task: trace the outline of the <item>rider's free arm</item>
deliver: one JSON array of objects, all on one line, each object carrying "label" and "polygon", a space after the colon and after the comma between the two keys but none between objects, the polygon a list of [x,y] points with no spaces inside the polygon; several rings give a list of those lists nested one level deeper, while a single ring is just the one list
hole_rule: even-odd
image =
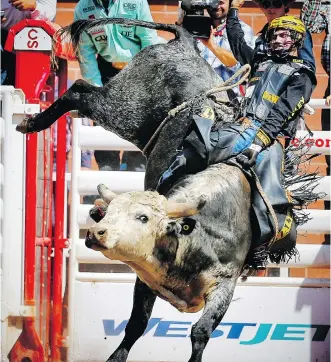
[{"label": "rider's free arm", "polygon": [[227,34],[230,46],[233,54],[235,58],[239,61],[241,65],[250,64],[253,58],[254,51],[247,43],[245,39],[245,35],[242,29],[238,16],[238,9],[231,7],[228,13],[226,25]]},{"label": "rider's free arm", "polygon": [[298,51],[298,57],[303,60],[307,66],[309,66],[314,73],[316,72],[315,57],[314,59],[313,48],[313,44],[312,37],[309,31],[307,30],[303,45]]}]

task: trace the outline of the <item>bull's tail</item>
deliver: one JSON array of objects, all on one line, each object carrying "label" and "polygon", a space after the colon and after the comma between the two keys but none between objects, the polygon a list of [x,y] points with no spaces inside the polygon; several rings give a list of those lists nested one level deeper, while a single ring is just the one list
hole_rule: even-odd
[{"label": "bull's tail", "polygon": [[56,38],[58,39],[62,39],[66,38],[66,41],[68,41],[67,37],[69,37],[72,44],[73,50],[75,54],[78,59],[80,58],[78,47],[82,33],[92,28],[109,24],[122,24],[128,26],[139,26],[152,29],[159,30],[167,31],[175,34],[176,39],[178,39],[183,31],[186,32],[182,28],[176,25],[170,24],[155,23],[151,22],[144,21],[132,19],[116,18],[106,18],[108,19],[88,20],[78,20],[71,24],[58,30]]}]

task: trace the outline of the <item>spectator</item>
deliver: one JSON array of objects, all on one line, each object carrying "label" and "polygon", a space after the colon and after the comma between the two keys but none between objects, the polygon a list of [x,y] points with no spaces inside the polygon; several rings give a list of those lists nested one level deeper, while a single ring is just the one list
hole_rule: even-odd
[{"label": "spectator", "polygon": [[[198,47],[202,56],[214,69],[224,82],[231,77],[241,66],[239,62],[234,57],[231,50],[226,30],[226,19],[232,0],[220,0],[218,8],[215,10],[208,10],[208,13],[212,20],[212,29],[210,37],[208,41],[204,40],[198,40]],[[245,34],[246,43],[252,48],[254,48],[255,39],[253,31],[249,25],[241,21],[241,26]],[[235,95],[244,95],[244,88],[241,86],[234,89]],[[229,94],[229,95],[231,99],[231,94]]]},{"label": "spectator", "polygon": [[[308,30],[312,33],[320,33],[325,32],[325,36],[323,42],[321,52],[321,63],[328,76],[328,84],[324,96],[327,105],[330,105],[331,101],[330,90],[330,33],[331,29],[330,28],[331,6],[330,1],[324,3],[320,0],[305,0],[301,13],[301,17]],[[330,109],[322,109],[322,116],[321,120],[322,126],[322,130],[326,131],[330,131]],[[330,175],[330,155],[326,155],[327,170],[326,171],[327,175]],[[324,201],[325,209],[330,209],[330,201]],[[330,236],[328,235],[325,239],[325,243],[330,244]]]},{"label": "spectator", "polygon": [[[139,27],[130,27],[119,25],[106,25],[83,34],[80,50],[82,57],[82,61],[80,61],[80,68],[83,78],[91,84],[99,86],[105,85],[109,79],[116,75],[134,55],[147,46],[159,43],[165,41],[161,38],[159,38],[155,30]],[[75,9],[74,19],[88,19],[113,18],[129,18],[147,21],[153,21],[147,1],[148,0],[119,0],[115,1],[107,0],[80,0]],[[95,151],[94,154],[99,170],[118,170],[120,165],[120,157],[119,152],[113,151]],[[141,164],[145,164],[145,159],[141,152],[136,152],[129,157],[131,164],[128,161],[127,170],[141,169]],[[128,157],[124,154],[124,160]]]},{"label": "spectator", "polygon": [[1,7],[4,12],[4,16],[1,19],[1,84],[6,85],[15,85],[15,69],[16,59],[15,54],[4,50],[4,48],[9,29],[17,23],[24,19],[36,19],[53,21],[56,14],[56,0],[2,0]]}]

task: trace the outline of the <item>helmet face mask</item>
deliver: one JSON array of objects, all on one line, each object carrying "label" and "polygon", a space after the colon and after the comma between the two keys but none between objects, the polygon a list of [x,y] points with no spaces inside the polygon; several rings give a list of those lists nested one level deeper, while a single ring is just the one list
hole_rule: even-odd
[{"label": "helmet face mask", "polygon": [[278,57],[283,58],[289,55],[294,51],[302,47],[306,32],[305,27],[299,18],[291,16],[282,16],[271,21],[268,28],[267,34],[267,51],[269,55]]},{"label": "helmet face mask", "polygon": [[279,28],[280,29],[275,29],[271,31],[268,37],[268,41],[267,45],[269,54],[274,56],[285,57],[300,47],[300,45],[302,38],[301,36],[298,36],[298,34],[291,30]]}]

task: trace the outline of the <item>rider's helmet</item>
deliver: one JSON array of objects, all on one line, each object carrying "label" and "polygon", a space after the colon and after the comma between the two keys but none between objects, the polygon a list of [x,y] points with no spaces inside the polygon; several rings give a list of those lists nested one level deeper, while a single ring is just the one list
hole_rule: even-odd
[{"label": "rider's helmet", "polygon": [[[306,35],[306,29],[302,21],[298,18],[294,16],[281,16],[283,17],[276,18],[270,22],[266,35],[267,45],[267,50],[271,55],[281,57],[285,57],[290,54],[293,50],[297,50],[301,48]],[[277,44],[276,40],[277,36],[276,35],[282,30],[288,31],[291,40],[287,45],[281,44]]]}]

